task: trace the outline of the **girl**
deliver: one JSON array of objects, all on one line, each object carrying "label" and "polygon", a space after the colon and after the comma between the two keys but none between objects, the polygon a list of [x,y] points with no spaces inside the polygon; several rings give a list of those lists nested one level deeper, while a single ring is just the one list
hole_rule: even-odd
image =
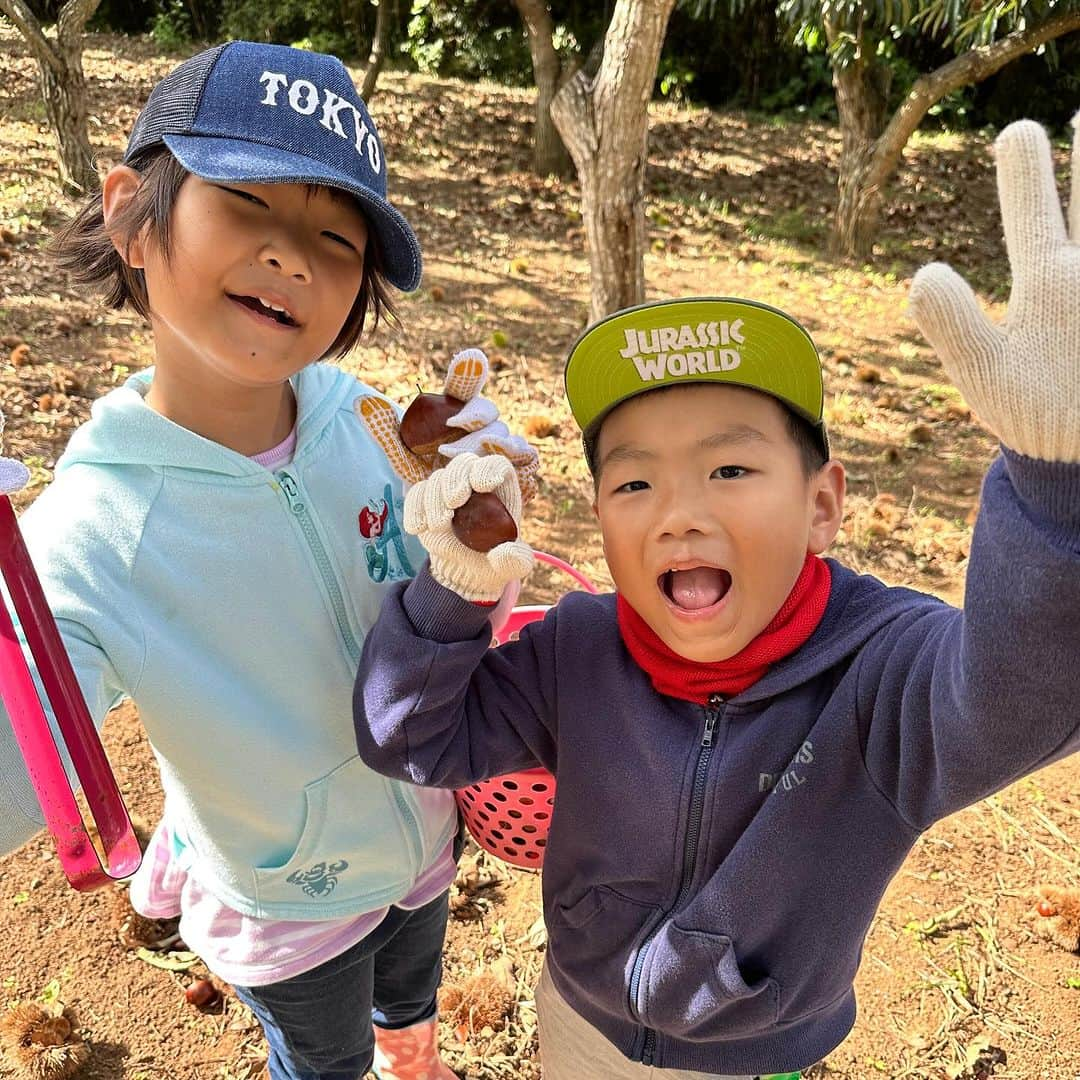
[{"label": "girl", "polygon": [[[374,1061],[382,1080],[445,1080],[454,1076],[437,1056],[435,1007],[457,823],[450,791],[426,791],[376,775],[357,758],[349,704],[360,647],[390,583],[413,575],[423,554],[413,541],[381,544],[374,563],[366,511],[377,506],[381,535],[400,537],[401,487],[384,453],[352,410],[371,390],[340,370],[311,362],[346,353],[366,324],[390,313],[390,286],[413,291],[421,280],[421,254],[411,227],[386,198],[386,161],[379,135],[344,66],[333,57],[277,46],[232,41],[187,60],[155,88],[134,127],[124,159],[58,240],[60,260],[80,281],[102,288],[111,307],[129,304],[150,320],[156,365],[98,401],[57,465],[55,481],[22,518],[22,527],[92,713],[100,719],[125,696],[135,699],[160,766],[166,812],[130,892],[136,909],[152,918],[180,915],[182,937],[255,1013],[266,1032],[272,1080],[359,1079]],[[0,726],[0,849],[21,845],[42,824],[6,719]],[[487,442],[521,455],[523,443],[493,421]]]}]

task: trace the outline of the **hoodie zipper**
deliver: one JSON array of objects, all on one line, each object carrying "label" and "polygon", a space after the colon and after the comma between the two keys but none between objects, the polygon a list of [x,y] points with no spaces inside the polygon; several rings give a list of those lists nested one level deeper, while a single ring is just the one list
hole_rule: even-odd
[{"label": "hoodie zipper", "polygon": [[[679,890],[674,902],[661,916],[656,925],[641,945],[636,956],[630,982],[629,995],[631,1011],[640,1017],[638,1002],[642,969],[648,948],[659,932],[666,919],[679,908],[688,896],[696,862],[704,804],[708,766],[714,749],[716,727],[722,716],[725,699],[719,694],[710,695],[705,711],[705,723],[699,746],[686,830]],[[657,1035],[655,1030],[646,1027],[640,1061],[651,1067],[654,1063]]]},{"label": "hoodie zipper", "polygon": [[352,659],[358,663],[360,651],[357,641],[349,625],[343,596],[325,549],[303,497],[297,479],[289,471],[281,470],[274,474],[285,497],[307,541],[320,575],[328,593],[340,634]]},{"label": "hoodie zipper", "polygon": [[[328,593],[338,628],[348,651],[354,662],[359,663],[360,648],[349,625],[343,596],[324,546],[302,495],[302,491],[296,478],[287,470],[279,470],[274,474],[281,490],[307,541],[319,573]],[[390,782],[390,787],[403,820],[412,830],[414,855],[419,868],[423,862],[423,848],[422,837],[416,816],[407,801],[399,783]]]}]

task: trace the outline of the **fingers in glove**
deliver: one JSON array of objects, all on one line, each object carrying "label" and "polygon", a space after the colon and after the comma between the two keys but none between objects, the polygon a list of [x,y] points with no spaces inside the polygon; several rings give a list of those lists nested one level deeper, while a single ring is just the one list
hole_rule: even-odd
[{"label": "fingers in glove", "polygon": [[523,504],[529,503],[539,493],[539,484],[535,475],[530,474],[525,476],[519,476],[519,487],[521,494]]},{"label": "fingers in glove", "polygon": [[394,471],[408,483],[415,483],[424,479],[432,470],[404,446],[399,435],[399,417],[393,406],[384,399],[371,396],[357,397],[353,404],[354,412],[365,426],[372,437],[384,451]]},{"label": "fingers in glove", "polygon": [[520,438],[517,444],[508,449],[503,445],[487,449],[490,454],[500,453],[514,464],[522,505],[529,502],[538,492],[537,474],[539,470],[539,458],[536,449]]},{"label": "fingers in glove", "polygon": [[495,578],[504,583],[525,578],[530,573],[534,563],[534,555],[531,546],[520,540],[516,540],[497,545],[487,553],[487,558]]},{"label": "fingers in glove", "polygon": [[514,519],[516,524],[520,522],[521,508],[521,501],[516,472],[512,463],[506,458],[499,455],[480,457],[468,455],[455,460],[468,464],[468,480],[471,491],[494,492]]},{"label": "fingers in glove", "polygon": [[539,467],[539,459],[537,450],[522,437],[513,434],[507,437],[495,439],[486,437],[481,440],[481,446],[486,453],[493,454],[499,454],[507,458],[518,468],[529,466]]},{"label": "fingers in glove", "polygon": [[[480,466],[483,460],[471,454],[462,454],[452,459],[442,471],[442,496],[447,506],[455,509],[463,505],[475,490],[491,490],[490,486],[476,487],[478,482],[483,483],[487,474]],[[494,484],[498,483],[499,477],[495,477]]]},{"label": "fingers in glove", "polygon": [[930,263],[916,273],[909,291],[909,307],[921,331],[942,360],[955,364],[961,360],[972,357],[985,361],[1002,353],[1006,346],[1006,336],[984,315],[968,283],[944,263]]},{"label": "fingers in glove", "polygon": [[498,484],[492,489],[514,521],[516,525],[520,527],[523,501],[518,475],[512,464],[505,458],[493,456],[479,460],[493,462],[502,462],[506,467]]},{"label": "fingers in glove", "polygon": [[539,468],[539,459],[516,466],[517,476],[523,505],[527,503],[538,494],[539,486],[537,475]]},{"label": "fingers in glove", "polygon": [[446,426],[468,432],[473,432],[486,427],[498,421],[499,413],[497,406],[489,399],[479,395],[468,400],[460,411],[446,420]]},{"label": "fingers in glove", "polygon": [[464,505],[474,492],[495,492],[518,524],[521,514],[521,497],[514,468],[508,460],[500,456],[480,458],[470,454],[464,454],[454,459],[445,467],[434,472],[428,479],[416,484],[407,491],[405,500],[404,527],[409,533],[420,536],[449,526],[455,510]]},{"label": "fingers in glove", "polygon": [[488,378],[489,366],[486,355],[480,349],[465,349],[452,356],[444,386],[444,393],[463,401],[469,401],[477,395]]},{"label": "fingers in glove", "polygon": [[403,528],[413,536],[423,537],[433,529],[448,526],[454,511],[442,504],[439,498],[439,485],[440,471],[434,472],[432,476],[411,486],[405,493],[403,519]]},{"label": "fingers in glove", "polygon": [[1021,120],[1008,125],[995,141],[998,186],[1002,219],[1014,282],[1023,275],[1037,281],[1045,265],[1048,248],[1058,246],[1066,241],[1065,223],[1057,190],[1049,140],[1042,126],[1032,120]]},{"label": "fingers in glove", "polygon": [[486,428],[440,448],[440,452],[449,459],[464,453],[476,454],[480,456],[502,456],[512,463],[516,471],[523,504],[529,502],[538,492],[538,482],[536,476],[539,470],[539,457],[536,449],[520,436],[512,435],[507,431],[505,436],[490,436]]},{"label": "fingers in glove", "polygon": [[508,458],[517,465],[538,457],[537,451],[521,436],[513,435],[502,421],[497,421],[440,447],[440,453],[449,458],[465,453],[473,453],[479,456],[497,453]]}]

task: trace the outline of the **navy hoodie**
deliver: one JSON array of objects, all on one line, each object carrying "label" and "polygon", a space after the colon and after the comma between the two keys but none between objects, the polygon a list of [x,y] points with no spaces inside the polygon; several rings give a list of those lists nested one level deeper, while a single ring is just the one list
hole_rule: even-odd
[{"label": "navy hoodie", "polygon": [[613,596],[568,595],[515,642],[490,650],[486,613],[436,584],[427,572],[387,595],[379,620],[365,643],[354,699],[358,751],[372,768],[419,784],[455,787],[541,763],[557,775],[556,802],[542,873],[550,975],[567,1002],[629,1058],[662,1067],[737,1074],[791,1071],[812,1065],[839,1044],[855,1022],[854,984],[863,941],[886,886],[923,830],[939,819],[1080,748],[1080,466],[1036,461],[1005,451],[987,475],[971,553],[964,610],[832,564],[832,587],[824,618],[810,639],[746,691],[703,707],[657,694],[620,639]]}]

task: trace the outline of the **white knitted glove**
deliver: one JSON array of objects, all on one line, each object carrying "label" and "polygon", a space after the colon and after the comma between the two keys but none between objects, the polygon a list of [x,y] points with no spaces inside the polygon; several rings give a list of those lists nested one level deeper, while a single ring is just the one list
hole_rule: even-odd
[{"label": "white knitted glove", "polygon": [[512,461],[500,455],[480,457],[466,453],[454,457],[447,466],[409,488],[406,494],[404,510],[404,528],[419,539],[429,553],[432,576],[441,584],[470,601],[497,602],[508,582],[525,578],[533,566],[532,548],[520,539],[500,544],[485,553],[474,551],[458,539],[451,526],[454,510],[463,505],[473,492],[494,492],[520,527],[522,500],[517,477]]},{"label": "white knitted glove", "polygon": [[936,262],[920,269],[912,282],[909,301],[916,322],[941,359],[952,380],[981,419],[1006,446],[1025,455],[1051,461],[1080,462],[1080,113],[1075,117],[1068,232],[1062,215],[1048,138],[1040,125],[1026,119],[1006,126],[995,142],[999,199],[1013,283],[1006,317],[1001,327],[993,325],[981,311],[968,284],[946,265]]},{"label": "white knitted glove", "polygon": [[523,500],[527,502],[537,494],[538,452],[521,436],[513,435],[501,419],[495,403],[479,394],[489,375],[489,364],[486,356],[480,349],[466,349],[454,354],[448,369],[443,392],[464,402],[462,409],[445,423],[466,433],[456,440],[439,446],[439,453],[421,457],[405,447],[400,438],[398,413],[388,400],[374,396],[358,397],[353,404],[354,411],[386,453],[394,470],[408,483],[415,483],[425,478],[451,458],[461,453],[500,454],[510,460],[516,467]]},{"label": "white knitted glove", "polygon": [[478,455],[501,454],[513,463],[517,472],[523,502],[529,502],[538,491],[536,476],[539,466],[538,451],[521,436],[513,434],[499,417],[498,407],[491,400],[479,395],[490,373],[488,359],[481,349],[471,348],[455,353],[448,370],[445,392],[465,400],[464,408],[447,422],[447,426],[459,428],[467,433],[455,441],[441,445],[438,451],[447,461],[465,452]]}]

